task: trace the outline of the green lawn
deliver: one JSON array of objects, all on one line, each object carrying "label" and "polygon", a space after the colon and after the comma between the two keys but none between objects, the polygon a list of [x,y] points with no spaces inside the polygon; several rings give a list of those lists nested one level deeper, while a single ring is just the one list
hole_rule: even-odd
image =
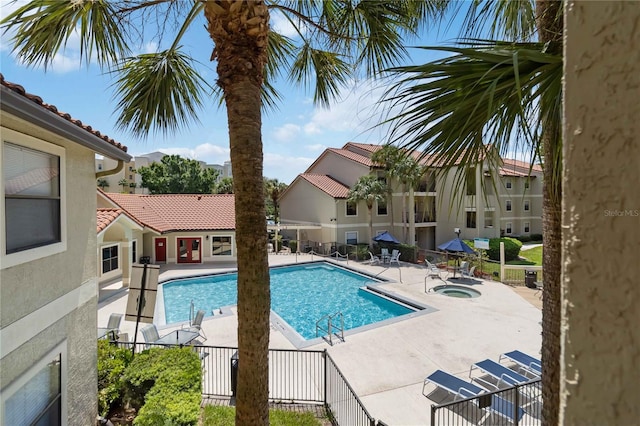
[{"label": "green lawn", "polygon": [[539,246],[525,251],[520,250],[520,257],[525,258],[537,266],[542,266],[542,259],[543,247]]},{"label": "green lawn", "polygon": [[[320,422],[312,413],[306,412],[297,412],[271,409],[270,411],[269,420],[271,426],[321,426]],[[235,426],[235,408],[224,406],[205,406],[202,410],[202,420],[201,424],[204,426]]]}]

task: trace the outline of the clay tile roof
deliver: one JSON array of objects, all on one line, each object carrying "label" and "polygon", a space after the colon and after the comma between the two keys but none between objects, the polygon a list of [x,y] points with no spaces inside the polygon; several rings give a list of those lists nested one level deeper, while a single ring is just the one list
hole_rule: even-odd
[{"label": "clay tile roof", "polygon": [[145,226],[161,233],[165,233],[177,231],[227,230],[235,230],[235,210],[233,194],[174,194],[152,195],[106,193],[104,194]]},{"label": "clay tile roof", "polygon": [[346,186],[327,175],[311,174],[304,173],[299,175],[299,176],[318,188],[329,195],[334,198],[347,198],[349,191],[349,187]]},{"label": "clay tile roof", "polygon": [[73,118],[70,114],[59,111],[55,105],[45,103],[39,96],[29,93],[20,85],[6,81],[2,73],[0,73],[0,84],[18,94],[19,94],[35,103],[45,109],[63,118],[99,138],[127,153],[128,148],[96,130],[93,130],[91,126],[85,125],[79,120]]},{"label": "clay tile roof", "polygon": [[355,142],[347,142],[343,147],[343,149],[348,149],[349,146],[352,146],[368,152],[373,153],[377,151],[383,147],[382,145],[374,144],[367,144]]},{"label": "clay tile roof", "polygon": [[357,162],[361,164],[369,167],[373,166],[373,162],[369,158],[344,149],[329,148],[326,150],[335,153],[353,161]]},{"label": "clay tile roof", "polygon": [[[530,163],[517,160],[513,159],[503,159],[503,164],[499,171],[500,175],[505,176],[525,177],[529,175],[531,164]],[[535,172],[542,172],[542,169],[540,165],[534,165],[531,169],[532,176]]]},{"label": "clay tile roof", "polygon": [[123,209],[103,208],[99,208],[97,211],[97,233],[105,229],[123,213]]}]

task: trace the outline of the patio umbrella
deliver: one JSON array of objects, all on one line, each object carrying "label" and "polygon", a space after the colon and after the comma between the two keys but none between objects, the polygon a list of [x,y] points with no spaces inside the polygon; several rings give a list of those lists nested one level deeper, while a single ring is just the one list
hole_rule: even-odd
[{"label": "patio umbrella", "polygon": [[373,241],[378,242],[396,243],[397,244],[401,242],[398,240],[392,235],[388,232],[386,231],[382,233],[373,238]]},{"label": "patio umbrella", "polygon": [[[438,249],[449,252],[458,253],[464,253],[475,254],[474,250],[465,243],[465,242],[458,238],[449,241],[438,246]],[[455,270],[454,268],[454,279],[455,277]]]}]

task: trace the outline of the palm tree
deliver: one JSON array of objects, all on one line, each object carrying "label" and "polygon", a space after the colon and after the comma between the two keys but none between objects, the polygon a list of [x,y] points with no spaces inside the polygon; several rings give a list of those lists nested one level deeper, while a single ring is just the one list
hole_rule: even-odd
[{"label": "palm tree", "polygon": [[124,179],[119,180],[118,185],[121,186],[122,186],[122,191],[123,193],[126,192],[126,187],[127,187],[129,183],[128,180],[123,178]]},{"label": "palm tree", "polygon": [[393,168],[392,175],[396,177],[402,184],[403,189],[402,193],[403,229],[403,238],[405,243],[413,245],[415,241],[415,218],[414,195],[415,187],[424,174],[426,169],[422,166],[412,156],[406,154],[398,159]]},{"label": "palm tree", "polygon": [[[172,133],[197,118],[198,111],[213,91],[222,97],[227,112],[231,161],[234,174],[238,276],[238,341],[240,364],[238,375],[236,422],[242,424],[268,424],[268,357],[270,298],[263,179],[261,124],[263,106],[274,106],[279,96],[272,83],[282,72],[289,80],[306,87],[314,87],[314,102],[327,107],[351,78],[376,76],[382,69],[391,66],[406,54],[404,35],[413,34],[424,19],[433,15],[440,1],[332,0],[308,2],[262,0],[250,1],[237,0],[177,1],[170,0],[113,2],[106,0],[61,2],[33,0],[2,20],[5,29],[14,30],[13,49],[24,63],[49,65],[71,36],[80,38],[81,58],[114,72],[119,126],[145,138],[151,129]],[[182,51],[181,39],[190,27],[202,29],[202,13],[213,48],[208,59],[217,61],[217,89],[212,88],[196,68],[196,60]],[[170,27],[174,18],[178,32],[169,47],[157,52],[127,57],[132,41],[149,34],[148,22],[158,22],[160,39]],[[298,35],[295,40],[278,33],[269,27],[270,14],[278,13],[296,29]]]},{"label": "palm tree", "polygon": [[381,148],[374,152],[371,157],[371,161],[377,166],[381,166],[385,171],[386,185],[387,191],[386,198],[389,205],[391,225],[390,233],[395,234],[394,227],[395,223],[393,201],[393,188],[392,179],[395,177],[393,173],[395,166],[401,157],[402,157],[401,150],[395,146],[390,144],[386,144]]},{"label": "palm tree", "polygon": [[265,189],[265,193],[272,207],[273,211],[273,216],[276,223],[280,222],[279,209],[279,199],[282,194],[288,185],[282,182],[277,179],[267,179],[264,181]]},{"label": "palm tree", "polygon": [[369,246],[372,247],[373,229],[373,215],[372,211],[373,207],[376,202],[384,202],[386,199],[387,189],[387,185],[385,184],[375,176],[371,175],[364,175],[359,178],[349,192],[347,200],[348,202],[359,203],[360,201],[364,201],[368,209],[369,227]]},{"label": "palm tree", "polygon": [[[501,156],[508,152],[526,150],[543,163],[543,239],[544,297],[542,351],[543,373],[543,419],[545,424],[558,425],[560,377],[560,310],[561,176],[562,172],[561,141],[563,2],[550,0],[529,1],[470,2],[467,18],[469,38],[486,30],[484,24],[491,23],[491,37],[500,32],[505,41],[466,39],[452,47],[428,48],[447,52],[450,56],[427,64],[394,68],[393,73],[399,80],[395,89],[387,99],[393,108],[402,107],[402,111],[388,119],[394,126],[390,139],[408,149],[422,149],[425,155],[432,155],[445,173],[457,166],[456,184],[461,189],[467,171],[475,167],[480,157],[493,161],[483,140],[488,140]],[[533,38],[537,29],[538,42],[526,42]]]},{"label": "palm tree", "polygon": [[232,194],[234,193],[233,184],[233,178],[231,177],[224,177],[216,184],[215,193],[220,194]]},{"label": "palm tree", "polygon": [[103,178],[99,178],[97,181],[97,186],[103,190],[104,190],[109,187],[109,183],[107,180]]}]

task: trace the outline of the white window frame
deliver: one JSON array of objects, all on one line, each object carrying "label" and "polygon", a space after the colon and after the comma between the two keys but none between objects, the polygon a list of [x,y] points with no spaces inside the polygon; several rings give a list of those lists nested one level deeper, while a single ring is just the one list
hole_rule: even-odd
[{"label": "white window frame", "polygon": [[[467,229],[477,229],[478,216],[476,211],[466,211],[465,214],[465,224]],[[470,214],[471,214],[475,215],[474,224],[473,228],[469,226],[469,220]]]},{"label": "white window frame", "polygon": [[352,202],[346,201],[345,204],[345,216],[348,217],[357,217],[358,215],[358,204],[360,203],[354,202],[353,203],[355,206],[355,214],[348,214],[348,205]]},{"label": "white window frame", "polygon": [[130,247],[131,263],[138,263],[138,262],[137,258],[141,256],[138,256],[138,248],[137,239],[132,239],[130,242]]},{"label": "white window frame", "polygon": [[527,212],[530,211],[530,200],[524,200],[523,205],[523,211]]},{"label": "white window frame", "polygon": [[[493,221],[494,223],[493,216],[491,215],[485,215],[484,220],[484,228],[490,229],[488,228],[493,228]],[[490,224],[486,224],[489,220]]]},{"label": "white window frame", "polygon": [[[357,244],[359,235],[358,236],[358,231],[346,231],[345,234],[345,244],[350,244],[354,245]],[[355,237],[356,243],[350,243],[348,242],[350,238],[348,238],[349,234],[355,234]]]},{"label": "white window frame", "polygon": [[507,222],[505,225],[505,234],[507,235],[511,235],[513,232],[513,227],[512,222]]},{"label": "white window frame", "polygon": [[[101,277],[112,275],[115,275],[122,272],[122,251],[119,243],[109,243],[100,246],[99,251],[99,264],[98,262],[99,272]],[[103,266],[103,250],[112,247],[117,247],[117,253],[118,267],[115,269],[105,272],[104,273]]]},{"label": "white window frame", "polygon": [[506,179],[505,182],[505,188],[508,189],[512,189],[512,180],[510,179]]},{"label": "white window frame", "polygon": [[505,203],[505,211],[509,211],[508,212],[512,211],[512,201],[510,200],[506,200]]},{"label": "white window frame", "polygon": [[0,390],[0,424],[6,424],[5,419],[6,410],[5,405],[6,401],[12,397],[15,393],[21,389],[39,372],[49,364],[54,357],[60,354],[61,363],[60,367],[61,405],[61,425],[65,426],[68,424],[67,407],[68,369],[67,340],[65,339],[41,358],[33,365],[21,375],[7,386]]},{"label": "white window frame", "polygon": [[[217,235],[209,235],[210,243],[211,257],[214,259],[218,259],[226,257],[232,257],[235,251],[235,240],[234,235],[230,234],[221,234]],[[213,243],[215,238],[230,238],[231,250],[231,254],[229,255],[215,255],[213,252]],[[206,237],[204,239],[206,242]]]},{"label": "white window frame", "polygon": [[386,213],[382,214],[381,215],[379,211],[380,201],[376,201],[376,215],[379,216],[388,216],[388,212],[389,206],[387,201],[386,200],[384,201]]},{"label": "white window frame", "polygon": [[528,234],[530,233],[530,222],[524,222],[523,225],[523,233]]},{"label": "white window frame", "polygon": [[2,221],[0,225],[0,269],[4,269],[67,251],[67,238],[66,181],[66,152],[65,148],[40,140],[28,135],[3,127],[0,144],[0,165],[4,160],[4,150],[5,142],[39,151],[59,157],[60,211],[60,233],[61,241],[47,245],[38,247],[9,254],[6,254],[5,189],[4,174],[0,172],[0,217]]}]

